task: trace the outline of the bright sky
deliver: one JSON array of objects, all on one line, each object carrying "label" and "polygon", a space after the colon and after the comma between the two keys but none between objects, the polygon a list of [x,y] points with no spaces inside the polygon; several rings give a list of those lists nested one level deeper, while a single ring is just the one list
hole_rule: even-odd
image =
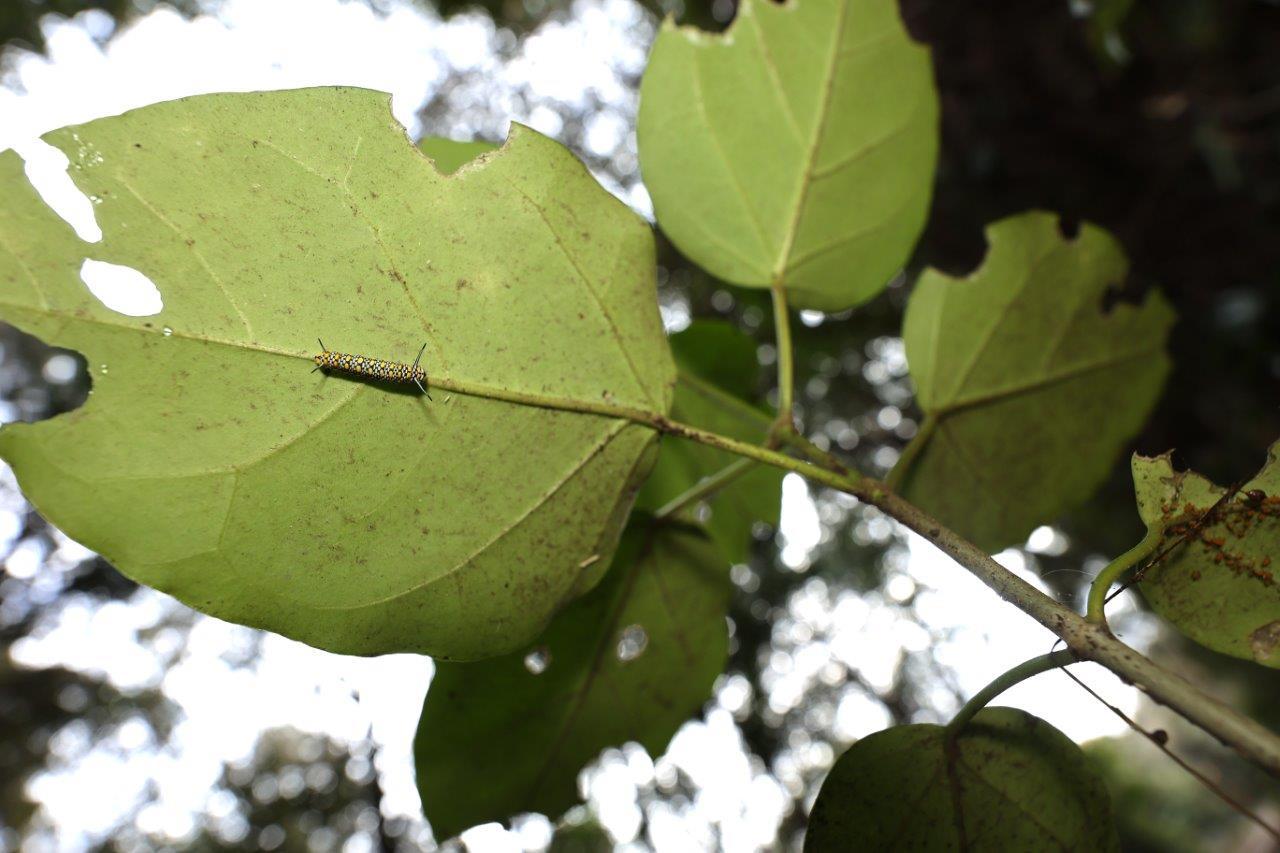
[{"label": "bright sky", "polygon": [[[61,156],[34,138],[47,130],[195,93],[340,84],[393,92],[393,112],[416,137],[421,131],[415,115],[452,68],[481,70],[501,91],[526,83],[541,95],[581,109],[587,104],[587,85],[611,110],[589,124],[585,143],[599,157],[619,148],[633,157],[633,93],[620,82],[616,69],[639,70],[647,49],[632,33],[643,12],[628,0],[578,0],[572,22],[545,26],[510,63],[495,58],[495,28],[485,17],[461,17],[444,23],[405,3],[386,2],[386,15],[340,0],[227,0],[218,16],[187,21],[163,6],[110,39],[111,19],[94,12],[48,27],[48,55],[19,57],[0,91],[0,148],[16,148],[45,197],[90,242],[98,237],[92,203],[70,185]],[[286,724],[359,742],[369,730],[382,747],[379,768],[391,813],[419,814],[409,750],[417,716],[433,668],[427,659],[406,656],[364,659],[335,656],[268,635],[255,668],[228,665],[223,655],[250,642],[248,630],[200,617],[177,664],[165,671],[134,637],[181,606],[161,594],[144,590],[130,600],[96,608],[73,598],[53,630],[15,645],[14,658],[27,666],[63,665],[106,674],[119,686],[159,683],[184,712],[173,753],[155,750],[138,729],[120,736],[131,758],[100,750],[72,768],[39,776],[31,788],[57,827],[60,849],[84,848],[154,780],[161,794],[160,806],[143,813],[145,826],[179,839],[192,829],[192,815],[204,808],[223,761],[247,756],[262,729]],[[887,679],[900,656],[931,653],[952,668],[966,696],[1008,667],[1052,647],[1053,636],[1007,605],[926,542],[912,535],[902,570],[888,584],[890,599],[903,601],[916,591],[922,625],[902,619],[870,598],[807,583],[789,606],[788,623],[802,640],[779,658],[767,678],[770,708],[793,707],[833,660],[859,670],[873,685]],[[748,688],[739,679],[724,679],[717,702],[679,732],[667,756],[656,763],[635,746],[611,752],[587,777],[593,807],[620,841],[635,841],[641,818],[635,799],[637,786],[684,771],[700,788],[687,811],[653,814],[651,831],[663,850],[705,849],[709,825],[718,824],[728,850],[751,850],[771,842],[789,798],[776,780],[746,758],[732,715]],[[1123,731],[1119,720],[1056,672],[1023,684],[998,700],[1040,715],[1077,740]],[[823,535],[817,507],[802,479],[790,474],[783,485],[783,561],[802,572]],[[114,270],[94,260],[87,245],[83,279],[107,306],[131,314],[157,313],[163,297],[140,271]],[[485,826],[465,835],[473,850],[541,850],[551,832],[546,820],[527,820],[511,831]],[[884,708],[850,692],[836,710],[836,729],[845,738],[861,737],[886,725]],[[1123,710],[1134,711],[1135,695],[1103,672],[1088,678]],[[543,106],[517,117],[554,137],[562,125],[556,112]],[[19,549],[4,567],[13,575],[39,571],[39,561]],[[646,215],[649,201],[640,186],[609,186]],[[1042,527],[1029,543],[1033,551],[1061,548],[1061,535]],[[0,508],[0,530],[11,543],[20,507]],[[1021,551],[1007,551],[1000,561],[1035,583]],[[833,758],[820,750],[798,761],[823,766]],[[872,518],[873,535],[888,539],[890,522]],[[75,560],[79,547],[66,541],[59,558]],[[669,327],[684,324],[663,309]]]}]

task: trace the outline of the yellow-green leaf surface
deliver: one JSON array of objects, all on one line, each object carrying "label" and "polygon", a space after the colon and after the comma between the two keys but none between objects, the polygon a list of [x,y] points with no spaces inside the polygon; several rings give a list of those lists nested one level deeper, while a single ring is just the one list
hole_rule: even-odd
[{"label": "yellow-green leaf surface", "polygon": [[[1280,443],[1272,445],[1263,469],[1225,502],[1218,504],[1227,491],[1197,473],[1174,471],[1169,454],[1150,458],[1135,455],[1132,465],[1139,512],[1147,527],[1162,526],[1164,539],[1155,553],[1165,555],[1145,573],[1139,587],[1153,608],[1191,638],[1211,649],[1280,669],[1280,592],[1274,575],[1280,567]],[[1215,507],[1213,514],[1202,522],[1206,512]]]},{"label": "yellow-green leaf surface", "polygon": [[1009,708],[988,708],[979,712],[963,729],[949,750],[944,727],[923,724],[892,727],[859,741],[837,760],[821,789],[810,816],[804,848],[807,853],[863,850],[974,851],[1106,851],[1119,849],[1106,786],[1088,764],[1081,750],[1053,726],[1027,713]]},{"label": "yellow-green leaf surface", "polygon": [[474,160],[481,155],[495,150],[498,146],[484,140],[460,141],[439,137],[425,137],[419,143],[419,147],[433,162],[438,170],[445,174],[452,174],[464,165]]},{"label": "yellow-green leaf surface", "polygon": [[722,36],[665,23],[654,45],[641,87],[638,140],[642,172],[661,228],[685,254],[721,279],[748,286],[768,287],[777,280],[785,285],[795,306],[836,312],[876,295],[904,264],[923,227],[928,208],[938,149],[938,104],[927,50],[909,38],[890,0],[742,0],[734,22]]},{"label": "yellow-green leaf surface", "polygon": [[[754,394],[758,367],[754,341],[724,321],[698,321],[670,339],[679,370],[671,416],[677,421],[757,445],[766,439],[773,418],[746,401]],[[758,464],[711,496],[705,526],[725,558],[731,562],[744,562],[749,555],[753,524],[760,521],[776,527],[779,519],[782,471]],[[702,481],[738,460],[735,454],[669,436],[663,439],[658,460],[640,492],[637,505],[654,511]]]},{"label": "yellow-green leaf surface", "polygon": [[1119,245],[1104,231],[1086,223],[1075,238],[1063,237],[1054,214],[1033,212],[1000,221],[987,228],[988,254],[979,270],[960,280],[933,270],[925,271],[910,299],[904,323],[906,353],[925,421],[891,478],[903,495],[976,543],[993,551],[1023,541],[1030,531],[1084,501],[1103,480],[1126,443],[1138,431],[1156,402],[1169,366],[1163,347],[1174,314],[1159,293],[1149,294],[1141,304],[1103,305],[1107,289],[1124,283],[1128,264]]},{"label": "yellow-green leaf surface", "polygon": [[429,689],[415,744],[416,769],[424,810],[438,838],[448,838],[471,826],[535,810],[555,818],[577,801],[576,776],[602,749],[635,740],[658,756],[681,724],[708,698],[713,682],[722,670],[727,656],[726,614],[730,591],[727,566],[701,532],[681,525],[655,525],[649,517],[636,513],[609,572],[598,587],[560,613],[531,650],[480,662],[441,664]]},{"label": "yellow-green leaf surface", "polygon": [[[0,432],[0,451],[41,513],[134,578],[211,614],[346,653],[418,652],[468,659],[511,651],[535,637],[559,607],[598,581],[653,453],[653,432],[625,421],[563,410],[581,403],[614,403],[656,412],[668,410],[674,370],[656,311],[651,233],[644,223],[602,189],[564,148],[518,125],[502,148],[445,177],[409,143],[380,92],[328,88],[188,98],[55,132],[46,139],[69,155],[76,184],[94,199],[103,242],[84,244],[37,197],[12,151],[0,157],[0,317],[50,343],[84,352],[93,374],[93,397],[78,411],[35,425],[12,424]],[[165,305],[155,317],[125,317],[98,303],[78,277],[85,257],[136,267],[157,283]],[[332,349],[409,362],[422,345],[434,402],[413,389],[311,372],[317,337]]]}]

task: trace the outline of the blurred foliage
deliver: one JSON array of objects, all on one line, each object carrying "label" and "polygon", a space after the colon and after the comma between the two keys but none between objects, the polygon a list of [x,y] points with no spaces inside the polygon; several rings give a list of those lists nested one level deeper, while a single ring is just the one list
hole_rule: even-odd
[{"label": "blurred foliage", "polygon": [[[6,0],[0,3],[0,44],[42,51],[46,45],[40,19],[47,15],[70,17],[85,11],[94,10],[104,12],[112,18],[118,26],[141,14],[148,12],[159,4],[159,0]],[[201,0],[165,0],[165,4],[186,15],[194,15],[201,7]]]}]

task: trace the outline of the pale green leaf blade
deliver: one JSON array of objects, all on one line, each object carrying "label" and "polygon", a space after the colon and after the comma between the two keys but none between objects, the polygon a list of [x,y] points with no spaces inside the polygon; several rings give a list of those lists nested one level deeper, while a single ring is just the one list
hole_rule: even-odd
[{"label": "pale green leaf blade", "polygon": [[440,665],[428,693],[415,744],[417,774],[424,810],[438,838],[447,838],[473,825],[535,810],[555,818],[577,801],[576,779],[580,770],[604,748],[635,740],[658,756],[681,724],[706,700],[727,656],[726,614],[730,590],[726,566],[704,535],[688,526],[655,525],[639,512],[627,529],[610,571],[596,588],[559,614],[539,640],[528,666],[524,651],[478,663]]},{"label": "pale green leaf blade", "polygon": [[[754,386],[757,369],[755,346],[749,337],[722,321],[699,321],[670,338],[679,370],[671,416],[677,421],[740,440],[758,444],[766,439],[773,419],[744,399]],[[734,564],[747,561],[754,524],[759,521],[776,527],[779,519],[782,471],[762,465],[753,467],[716,493],[708,503],[709,515],[702,522],[726,559]],[[737,461],[738,457],[728,452],[669,436],[662,441],[658,459],[637,500],[638,507],[656,511],[701,481]]]},{"label": "pale green leaf blade", "polygon": [[1174,314],[1159,293],[1151,293],[1140,306],[1124,303],[1104,308],[1104,294],[1124,282],[1128,264],[1119,245],[1104,231],[1086,223],[1074,239],[1064,238],[1052,213],[1032,212],[997,222],[987,229],[989,251],[980,269],[960,280],[929,269],[919,280],[909,302],[904,323],[906,353],[925,421],[891,478],[904,496],[978,544],[993,551],[1023,541],[1030,531],[1084,501],[1107,475],[1126,442],[1137,433],[1157,399],[1170,365],[1163,348]]},{"label": "pale green leaf blade", "polygon": [[[413,651],[466,659],[506,652],[531,640],[559,607],[598,580],[654,453],[652,432],[627,422],[497,399],[511,393],[553,405],[608,401],[658,413],[668,410],[674,370],[655,307],[652,237],[645,224],[602,189],[567,150],[518,125],[502,150],[447,178],[409,144],[382,94],[350,88],[193,97],[56,132],[47,138],[69,155],[78,187],[94,198],[104,240],[85,245],[37,198],[11,151],[0,160],[0,317],[51,343],[84,352],[93,371],[94,393],[82,409],[37,425],[10,424],[0,434],[0,449],[29,497],[45,516],[132,576],[208,613],[349,654]],[[407,362],[423,346],[434,402],[414,390],[310,372],[318,336],[332,349]],[[109,310],[88,292],[77,272],[84,257],[132,266],[155,281],[165,302],[158,316],[132,318]]]},{"label": "pale green leaf blade", "polygon": [[1078,747],[1050,724],[1022,711],[1009,708],[988,708],[980,711],[959,735],[949,755],[943,727],[932,725],[909,725],[890,728],[859,741],[839,758],[824,783],[811,813],[804,847],[810,853],[852,850],[924,850],[935,851],[1076,850],[1103,851],[1119,849],[1107,789]]},{"label": "pale green leaf blade", "polygon": [[641,87],[638,140],[642,171],[660,225],[681,251],[720,279],[761,288],[782,281],[796,306],[835,312],[874,297],[903,265],[925,224],[938,150],[938,105],[927,49],[911,41],[899,19],[896,4],[875,0],[797,0],[784,4],[758,0],[742,0],[733,23],[722,36],[664,24],[655,42]]},{"label": "pale green leaf blade", "polygon": [[419,141],[419,149],[430,158],[438,169],[445,174],[452,174],[464,165],[473,162],[482,155],[496,150],[498,146],[484,140],[461,141],[438,137],[426,137]]},{"label": "pale green leaf blade", "polygon": [[[1280,443],[1273,444],[1262,470],[1224,503],[1218,502],[1228,492],[1197,473],[1174,471],[1169,454],[1151,458],[1135,455],[1132,465],[1139,512],[1147,527],[1164,526],[1164,540],[1155,553],[1165,555],[1144,573],[1139,587],[1153,608],[1185,634],[1210,649],[1280,669],[1280,593],[1274,573],[1280,565]],[[1216,506],[1211,516],[1201,524],[1202,517]]]}]

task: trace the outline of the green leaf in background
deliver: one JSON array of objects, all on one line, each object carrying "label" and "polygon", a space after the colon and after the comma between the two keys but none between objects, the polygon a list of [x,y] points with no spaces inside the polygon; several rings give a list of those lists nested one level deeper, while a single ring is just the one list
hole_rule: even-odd
[{"label": "green leaf in background", "polygon": [[556,617],[528,657],[522,652],[476,663],[440,663],[426,698],[415,745],[417,774],[424,810],[438,839],[448,838],[471,826],[531,811],[557,816],[578,800],[576,781],[579,771],[605,748],[634,740],[659,756],[679,726],[706,700],[727,658],[726,614],[731,586],[723,562],[700,531],[680,525],[658,524],[639,512],[628,527],[611,568],[601,584]]},{"label": "green leaf in background", "polygon": [[[104,241],[82,244],[36,195],[12,151],[0,157],[0,317],[52,344],[84,352],[93,373],[93,394],[84,408],[39,424],[5,426],[0,446],[28,497],[46,517],[131,576],[210,614],[346,653],[419,652],[454,658],[484,657],[522,647],[539,633],[557,609],[598,582],[656,447],[652,431],[619,420],[506,402],[488,395],[518,392],[539,400],[614,402],[661,413],[669,408],[674,371],[655,305],[652,236],[646,224],[601,188],[563,147],[518,125],[504,147],[477,166],[445,178],[412,146],[388,110],[388,95],[363,90],[327,89],[190,97],[56,132],[46,138],[69,155],[78,187],[93,198]],[[413,390],[311,372],[317,337],[336,350],[410,362],[424,342],[429,381],[458,384],[467,394],[435,387],[432,403]],[[128,317],[105,308],[84,286],[78,272],[85,256],[134,267],[156,282],[165,304],[155,317]]]},{"label": "green leaf in background", "polygon": [[983,709],[964,727],[949,750],[944,727],[924,724],[893,727],[860,740],[839,758],[821,788],[809,820],[804,849],[810,853],[857,850],[1003,851],[1062,850],[1103,851],[1119,849],[1108,792],[1077,746],[1053,726],[1020,710],[997,707]]},{"label": "green leaf in background", "polygon": [[930,198],[938,146],[938,105],[927,49],[911,41],[898,17],[897,4],[880,0],[797,0],[784,4],[758,0],[742,0],[734,21],[722,36],[676,27],[669,18],[657,36],[641,86],[638,141],[642,172],[659,224],[681,251],[717,277],[742,285],[765,288],[782,281],[796,306],[836,312],[874,297],[905,263],[923,227]]},{"label": "green leaf in background", "polygon": [[437,169],[445,174],[453,174],[464,165],[475,160],[481,155],[495,150],[499,147],[484,140],[466,141],[459,141],[438,137],[426,137],[419,141],[419,149],[433,161]]},{"label": "green leaf in background", "polygon": [[[1148,527],[1163,526],[1165,539],[1155,553],[1168,552],[1144,574],[1140,586],[1151,607],[1190,637],[1210,649],[1280,669],[1280,592],[1274,575],[1280,566],[1280,442],[1272,445],[1263,469],[1233,496],[1218,506],[1227,491],[1197,473],[1174,471],[1169,454],[1150,458],[1135,455],[1132,465],[1139,513]],[[1217,505],[1212,515],[1201,525],[1203,515]]]},{"label": "green leaf in background", "polygon": [[1159,293],[1149,294],[1140,306],[1120,302],[1107,310],[1103,300],[1109,288],[1124,283],[1128,264],[1119,245],[1105,231],[1085,223],[1076,238],[1064,238],[1052,213],[1032,212],[996,222],[986,230],[989,251],[980,269],[960,280],[930,269],[924,273],[911,296],[903,325],[906,353],[925,420],[890,479],[905,497],[991,552],[1023,541],[1030,531],[1085,500],[1103,480],[1126,443],[1138,431],[1158,398],[1169,364],[1163,348],[1174,314]]},{"label": "green leaf in background", "polygon": [[[766,438],[773,419],[746,401],[755,395],[758,373],[755,342],[725,321],[698,321],[669,339],[679,367],[672,417],[677,421],[744,441],[761,444]],[[782,471],[758,464],[723,488],[709,502],[710,516],[703,522],[725,558],[734,563],[745,562],[749,554],[753,523],[760,521],[776,527],[779,519]],[[637,506],[655,511],[707,477],[741,458],[722,450],[674,438],[663,439],[658,459],[637,500]]]}]

